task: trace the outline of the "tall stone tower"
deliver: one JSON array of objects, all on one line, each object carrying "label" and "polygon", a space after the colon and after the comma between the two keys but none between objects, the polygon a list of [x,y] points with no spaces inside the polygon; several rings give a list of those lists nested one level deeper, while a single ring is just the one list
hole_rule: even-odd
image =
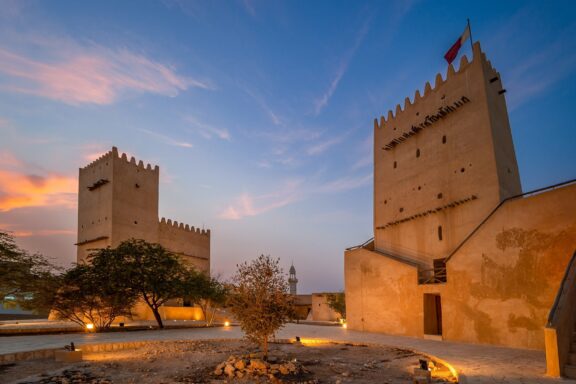
[{"label": "tall stone tower", "polygon": [[520,181],[500,76],[482,52],[479,43],[474,43],[473,59],[470,63],[463,55],[458,72],[450,65],[445,79],[438,73],[433,87],[427,82],[422,96],[417,90],[413,101],[406,97],[403,110],[399,104],[394,113],[390,111],[374,123],[374,248],[394,256],[405,257],[430,266],[435,259],[445,258],[504,198],[521,193]]},{"label": "tall stone tower", "polygon": [[84,261],[89,249],[110,246],[115,247],[122,241],[132,237],[142,239],[151,242],[158,242],[158,207],[159,185],[159,166],[152,167],[148,164],[146,168],[141,160],[138,165],[133,157],[129,161],[124,153],[120,158],[115,146],[111,151],[79,171],[78,214],[78,235],[77,262]]},{"label": "tall stone tower", "polygon": [[294,266],[293,265],[290,267],[289,274],[289,279],[288,279],[290,290],[290,294],[295,296],[296,294],[297,296],[297,286],[298,280],[296,277],[296,271]]},{"label": "tall stone tower", "polygon": [[134,238],[160,244],[199,270],[209,273],[210,257],[210,231],[197,229],[184,224],[164,219],[159,220],[158,213],[159,187],[159,166],[152,168],[150,164],[145,165],[142,161],[137,162],[133,156],[129,161],[126,154],[119,155],[117,148],[113,146],[112,150],[79,171],[78,216],[77,263],[84,262],[91,249],[103,248],[108,246],[115,247],[125,240]]}]

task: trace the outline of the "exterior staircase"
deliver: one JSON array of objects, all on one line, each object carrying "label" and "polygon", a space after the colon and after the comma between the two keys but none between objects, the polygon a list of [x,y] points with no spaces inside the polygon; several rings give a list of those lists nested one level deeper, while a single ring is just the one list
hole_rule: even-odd
[{"label": "exterior staircase", "polygon": [[564,366],[564,373],[565,377],[573,379],[576,379],[576,331],[572,333],[572,336],[571,345],[568,363]]}]

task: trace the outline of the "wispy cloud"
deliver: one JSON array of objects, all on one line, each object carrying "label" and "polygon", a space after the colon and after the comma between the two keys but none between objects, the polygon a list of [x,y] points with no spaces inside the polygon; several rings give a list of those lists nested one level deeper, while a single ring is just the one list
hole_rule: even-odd
[{"label": "wispy cloud", "polygon": [[[529,101],[544,94],[560,81],[576,71],[576,41],[573,37],[576,33],[576,23],[565,26],[560,33],[549,34],[539,30],[534,29],[538,23],[534,24],[534,20],[538,20],[541,9],[536,5],[529,4],[520,8],[504,23],[500,23],[493,26],[494,31],[487,36],[484,46],[490,47],[490,51],[497,53],[490,56],[499,58],[499,68],[507,90],[506,97],[510,112]],[[526,34],[535,32],[534,39],[526,40]],[[518,49],[510,50],[511,45],[518,46]],[[531,26],[532,31],[528,32],[526,26]],[[532,49],[535,45],[539,49]]]},{"label": "wispy cloud", "polygon": [[254,195],[247,193],[243,193],[235,199],[223,209],[219,215],[220,219],[231,220],[238,220],[248,217],[260,215],[268,212],[317,195],[331,194],[343,192],[364,187],[368,185],[372,182],[372,173],[360,176],[348,176],[325,182],[309,182],[305,183],[304,180],[291,181],[284,183],[282,188],[268,194],[262,195]]},{"label": "wispy cloud", "polygon": [[243,7],[250,16],[255,17],[256,17],[256,11],[253,0],[241,0],[241,3]]},{"label": "wispy cloud", "polygon": [[284,124],[276,112],[270,107],[268,102],[258,93],[249,87],[245,85],[239,85],[242,90],[251,97],[266,114],[274,125],[279,126]]},{"label": "wispy cloud", "polygon": [[369,17],[357,34],[353,45],[341,59],[334,75],[327,89],[320,98],[316,99],[314,103],[315,105],[315,115],[319,115],[328,104],[331,98],[335,92],[342,78],[348,69],[350,63],[369,31],[371,20]]},{"label": "wispy cloud", "polygon": [[0,48],[0,76],[3,80],[2,90],[34,95],[60,101],[71,105],[88,104],[106,105],[114,102],[124,93],[147,93],[173,97],[190,88],[212,89],[212,85],[208,82],[181,75],[171,66],[158,62],[143,55],[124,49],[111,49],[96,44],[82,45],[70,39],[54,38],[37,38],[27,43],[34,48],[29,51],[34,53],[21,53],[5,48]]},{"label": "wispy cloud", "polygon": [[0,167],[5,169],[8,168],[12,168],[21,167],[25,164],[23,162],[10,152],[0,152]]},{"label": "wispy cloud", "polygon": [[348,176],[336,179],[322,184],[315,188],[315,192],[320,193],[334,193],[346,191],[355,189],[363,187],[369,185],[373,179],[373,175],[371,174],[367,174],[359,176]]},{"label": "wispy cloud", "polygon": [[19,208],[49,206],[62,206],[60,207],[71,209],[76,207],[77,186],[77,182],[75,178],[54,174],[42,175],[21,173],[12,171],[0,170],[0,212],[4,212]]},{"label": "wispy cloud", "polygon": [[228,130],[224,128],[220,128],[200,121],[196,118],[191,116],[186,116],[185,120],[196,132],[206,139],[211,139],[214,135],[220,139],[229,141],[232,138]]},{"label": "wispy cloud", "polygon": [[230,204],[220,213],[219,217],[226,220],[239,220],[246,217],[256,216],[288,205],[293,202],[298,200],[300,196],[298,189],[302,181],[292,181],[286,183],[281,189],[271,193],[263,195],[252,195],[247,193],[243,193]]},{"label": "wispy cloud", "polygon": [[562,79],[575,71],[576,65],[576,54],[573,49],[568,49],[568,43],[560,40],[546,48],[537,52],[521,61],[511,71],[508,75],[507,88],[510,92],[508,94],[508,99],[511,111],[515,109],[524,103],[545,92],[552,86]]},{"label": "wispy cloud", "polygon": [[367,138],[362,141],[360,145],[357,149],[359,155],[356,160],[352,166],[352,170],[357,170],[368,166],[372,166],[374,159],[373,152],[374,148],[373,141],[373,136],[370,134]]},{"label": "wispy cloud", "polygon": [[310,156],[314,156],[321,155],[332,147],[342,142],[346,137],[349,134],[347,133],[339,136],[326,139],[326,138],[322,139],[317,143],[311,146],[306,149],[306,153]]},{"label": "wispy cloud", "polygon": [[141,131],[149,135],[157,138],[169,145],[174,146],[185,148],[192,148],[193,144],[190,143],[185,141],[180,141],[172,138],[163,134],[152,131],[145,129],[138,129]]}]

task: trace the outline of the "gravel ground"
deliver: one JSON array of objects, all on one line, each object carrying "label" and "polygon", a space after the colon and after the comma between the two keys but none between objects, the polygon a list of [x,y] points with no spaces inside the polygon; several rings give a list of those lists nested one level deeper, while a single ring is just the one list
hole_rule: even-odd
[{"label": "gravel ground", "polygon": [[[274,382],[319,384],[324,383],[362,383],[403,384],[412,382],[412,373],[423,356],[404,349],[389,347],[330,343],[308,345],[270,344],[270,358],[277,362],[294,362],[304,369],[297,374],[266,376],[246,376],[232,379],[214,375],[214,368],[232,356],[246,356],[257,353],[258,349],[253,345],[241,340],[231,341],[191,341],[150,343],[138,349],[84,354],[84,362],[68,364],[56,362],[50,359],[32,360],[0,365],[0,382],[4,384],[16,383],[39,384],[159,384],[186,383],[257,383]],[[452,379],[437,377],[432,382],[448,382]],[[447,373],[439,366],[438,375]]]}]

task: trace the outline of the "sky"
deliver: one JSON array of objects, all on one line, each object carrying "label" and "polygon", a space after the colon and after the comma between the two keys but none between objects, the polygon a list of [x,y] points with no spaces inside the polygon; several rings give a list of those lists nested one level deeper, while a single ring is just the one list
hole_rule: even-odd
[{"label": "sky", "polygon": [[[297,272],[299,293],[343,290],[343,250],[372,238],[373,173],[372,150],[373,119],[387,112],[448,70],[443,55],[463,31],[470,17],[473,39],[478,41],[503,79],[523,190],[527,191],[576,178],[576,1],[324,1],[214,0],[62,1],[0,0],[0,229],[11,232],[23,248],[46,255],[63,266],[75,262],[78,169],[114,147],[139,160],[160,166],[160,216],[212,230],[212,273],[227,278],[235,271],[237,264],[264,254],[279,257],[286,273],[292,262]],[[471,56],[468,43],[460,53]]]}]

